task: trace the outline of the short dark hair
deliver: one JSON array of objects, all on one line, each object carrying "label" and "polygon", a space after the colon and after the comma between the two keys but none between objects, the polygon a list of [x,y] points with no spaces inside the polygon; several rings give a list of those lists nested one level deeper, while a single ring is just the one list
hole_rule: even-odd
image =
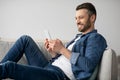
[{"label": "short dark hair", "polygon": [[81,4],[76,7],[76,11],[82,9],[87,9],[89,13],[89,15],[91,15],[95,14],[95,17],[97,15],[95,7],[92,3],[87,2],[82,4]]}]

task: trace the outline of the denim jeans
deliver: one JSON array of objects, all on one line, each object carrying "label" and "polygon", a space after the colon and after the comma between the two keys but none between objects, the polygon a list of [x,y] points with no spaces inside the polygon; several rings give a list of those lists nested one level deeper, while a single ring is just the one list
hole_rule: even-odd
[{"label": "denim jeans", "polygon": [[[62,70],[55,66],[52,66],[51,64],[45,57],[41,51],[31,37],[30,37],[26,35],[21,37],[20,37],[13,46],[8,52],[1,62],[0,67],[0,79],[7,78],[11,78],[17,80],[69,80],[63,72]],[[26,57],[28,62],[28,65],[17,64],[17,63],[21,58],[23,55],[24,53]]]}]

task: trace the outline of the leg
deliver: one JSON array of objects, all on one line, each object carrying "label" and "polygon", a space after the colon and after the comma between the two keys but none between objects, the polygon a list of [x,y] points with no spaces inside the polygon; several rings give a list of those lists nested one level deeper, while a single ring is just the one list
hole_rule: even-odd
[{"label": "leg", "polygon": [[8,61],[0,65],[0,79],[11,78],[11,79],[20,80],[65,80],[63,79],[64,77],[64,76],[62,72],[56,68],[53,67],[55,66],[51,66],[51,68],[49,67],[50,68],[46,67],[45,69],[40,67],[32,66],[23,65],[17,64],[14,62]]},{"label": "leg", "polygon": [[48,65],[48,61],[40,50],[36,44],[33,40],[31,40],[33,39],[28,36],[23,36],[19,38],[13,46],[8,52],[6,56],[5,56],[1,62],[2,63],[3,63],[9,60],[9,61],[18,62],[23,55],[24,52],[28,61],[28,64],[31,65],[42,67],[46,65],[47,63]]}]

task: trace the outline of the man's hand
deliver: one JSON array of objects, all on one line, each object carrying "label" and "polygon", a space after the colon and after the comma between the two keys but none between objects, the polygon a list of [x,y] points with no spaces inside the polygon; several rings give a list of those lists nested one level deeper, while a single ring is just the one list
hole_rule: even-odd
[{"label": "man's hand", "polygon": [[54,57],[58,54],[53,51],[52,50],[49,46],[49,42],[47,38],[44,43],[46,49],[50,54],[51,52],[51,56]]},{"label": "man's hand", "polygon": [[57,40],[50,40],[49,42],[49,46],[51,49],[53,51],[57,53],[60,53],[60,50],[64,47],[62,43],[59,39],[55,39]]},{"label": "man's hand", "polygon": [[50,40],[49,43],[49,47],[52,52],[58,53],[63,55],[67,58],[70,59],[71,53],[68,49],[65,48],[61,40],[57,39],[55,40]]}]

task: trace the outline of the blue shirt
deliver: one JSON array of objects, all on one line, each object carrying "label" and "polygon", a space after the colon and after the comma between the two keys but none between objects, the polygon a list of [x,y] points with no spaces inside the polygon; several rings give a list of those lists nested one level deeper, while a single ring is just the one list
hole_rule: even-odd
[{"label": "blue shirt", "polygon": [[83,34],[78,34],[75,39],[74,39],[69,43],[68,43],[66,47],[67,47],[79,36],[81,36],[81,38],[77,41],[73,47],[72,52],[71,58],[70,61],[72,66],[72,70],[77,80],[86,80],[91,76],[94,71],[95,67],[100,63],[103,53],[107,46],[106,40],[104,38],[101,34],[97,33],[97,30],[94,30],[86,34],[82,35]]}]

